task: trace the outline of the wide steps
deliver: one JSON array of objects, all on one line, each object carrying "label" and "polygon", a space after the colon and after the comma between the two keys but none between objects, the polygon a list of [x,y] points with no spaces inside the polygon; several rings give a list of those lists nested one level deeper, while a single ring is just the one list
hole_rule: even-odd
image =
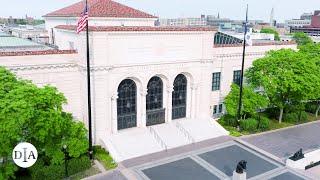
[{"label": "wide steps", "polygon": [[158,135],[163,141],[166,145],[168,149],[169,149],[181,146],[186,145],[191,143],[185,135],[177,128],[175,123],[169,123],[165,124],[162,124],[150,127],[153,128]]},{"label": "wide steps", "polygon": [[174,148],[210,139],[228,135],[227,131],[213,119],[181,119],[179,120],[175,120],[169,123],[140,128],[133,128],[119,131],[118,133],[110,135],[101,139],[103,145],[107,148],[114,159],[118,162],[141,156]]},{"label": "wide steps", "polygon": [[107,137],[107,141],[110,143],[106,143],[106,146],[110,145],[114,148],[116,152],[110,154],[116,159],[117,163],[118,162],[140,156],[157,152],[164,150],[158,142],[156,141],[147,128],[135,128],[131,129],[125,130],[119,132],[119,133]]}]

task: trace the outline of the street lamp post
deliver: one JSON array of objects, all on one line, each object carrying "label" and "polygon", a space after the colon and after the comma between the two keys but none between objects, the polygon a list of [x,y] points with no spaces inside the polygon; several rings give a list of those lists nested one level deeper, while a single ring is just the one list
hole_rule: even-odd
[{"label": "street lamp post", "polygon": [[67,145],[64,144],[62,150],[64,154],[65,158],[64,156],[65,164],[65,178],[69,177],[68,176],[67,161]]},{"label": "street lamp post", "polygon": [[247,4],[246,13],[246,20],[244,24],[244,36],[243,45],[243,49],[242,64],[241,69],[240,86],[240,90],[239,99],[238,108],[237,117],[238,127],[236,128],[241,129],[239,128],[240,124],[241,114],[242,102],[243,86],[244,69],[245,54],[246,44],[246,38],[248,26],[248,6]]}]

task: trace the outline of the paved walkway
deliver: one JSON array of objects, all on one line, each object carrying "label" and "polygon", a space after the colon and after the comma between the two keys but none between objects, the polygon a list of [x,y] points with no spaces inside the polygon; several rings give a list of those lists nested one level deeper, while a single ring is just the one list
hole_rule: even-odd
[{"label": "paved walkway", "polygon": [[220,136],[222,137],[215,138],[197,143],[192,144],[183,146],[181,147],[170,149],[169,150],[151,154],[128,160],[121,162],[121,163],[124,167],[129,168],[135,166],[136,166],[150,162],[155,161],[169,157],[197,150],[215,145],[222,144],[220,143],[231,141],[233,140],[233,138],[229,136]]},{"label": "paved walkway", "polygon": [[197,143],[186,145],[181,147],[175,148],[169,150],[151,154],[135,158],[121,162],[116,170],[109,172],[102,173],[91,177],[85,178],[88,180],[101,180],[105,179],[112,180],[124,180],[128,179],[125,177],[130,177],[129,179],[135,180],[136,179],[132,173],[129,169],[131,167],[140,165],[144,164],[148,162],[151,162],[163,159],[169,157],[185,153],[204,148],[219,144],[233,140],[233,138],[229,136],[223,136],[221,137],[215,138]]},{"label": "paved walkway", "polygon": [[[240,141],[253,145],[260,149],[262,154],[268,154],[269,158],[274,155],[274,159],[280,159],[276,161],[283,160],[289,156],[300,148],[303,148],[304,152],[310,151],[320,147],[320,121],[293,127],[260,134],[256,135],[246,136],[239,138]],[[146,164],[151,163],[174,156],[181,155],[194,151],[223,143],[234,140],[234,138],[227,136],[216,138],[198,143],[193,144],[180,147],[140,157],[131,159],[120,163],[119,168],[113,171],[100,174],[94,177],[88,178],[89,179],[105,179],[116,180],[137,179],[131,170],[136,167]],[[315,168],[308,171],[309,175],[319,176],[319,168]],[[260,150],[256,151],[260,153]],[[261,151],[265,151],[264,153]]]},{"label": "paved walkway", "polygon": [[123,174],[118,170],[115,170],[111,172],[102,173],[94,176],[89,177],[83,180],[127,180],[127,178],[125,178]]},{"label": "paved walkway", "polygon": [[320,121],[311,123],[297,126],[290,128],[275,131],[261,134],[259,135],[255,135],[243,137],[241,139],[249,143],[282,159],[284,159],[288,157],[297,151],[302,148],[304,152],[307,152],[320,147]]}]

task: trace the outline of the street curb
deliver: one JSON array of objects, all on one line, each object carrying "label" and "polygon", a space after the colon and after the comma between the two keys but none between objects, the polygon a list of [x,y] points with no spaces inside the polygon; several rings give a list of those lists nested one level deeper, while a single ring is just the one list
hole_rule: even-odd
[{"label": "street curb", "polygon": [[106,172],[106,170],[102,164],[97,160],[94,160],[94,164],[95,163],[97,167],[101,172],[102,173]]},{"label": "street curb", "polygon": [[119,170],[117,167],[116,169],[108,170],[110,171],[101,172],[92,176],[87,177],[82,179],[83,180],[91,180],[97,178],[101,177],[99,176],[104,176],[105,175],[113,172],[117,170],[119,171]]}]

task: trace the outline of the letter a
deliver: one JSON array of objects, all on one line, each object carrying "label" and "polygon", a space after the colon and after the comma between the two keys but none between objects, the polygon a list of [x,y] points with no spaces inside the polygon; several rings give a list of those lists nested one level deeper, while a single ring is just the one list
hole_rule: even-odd
[{"label": "letter a", "polygon": [[30,153],[28,158],[29,160],[32,155],[33,159],[37,159],[36,158],[33,152],[33,151],[30,151]]}]

